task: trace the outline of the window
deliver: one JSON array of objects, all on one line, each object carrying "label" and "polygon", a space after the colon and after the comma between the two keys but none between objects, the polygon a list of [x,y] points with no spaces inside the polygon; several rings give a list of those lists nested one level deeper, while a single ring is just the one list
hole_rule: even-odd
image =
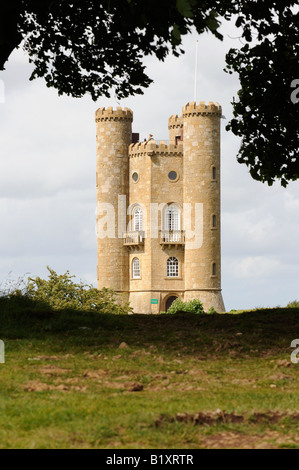
[{"label": "window", "polygon": [[142,210],[140,207],[136,207],[134,210],[133,215],[133,230],[136,231],[141,231],[142,229],[143,216],[142,215]]},{"label": "window", "polygon": [[138,258],[134,258],[132,262],[132,277],[135,279],[140,278],[140,263]]},{"label": "window", "polygon": [[176,171],[170,171],[168,174],[168,176],[169,180],[173,181],[177,180],[177,178],[178,176]]},{"label": "window", "polygon": [[212,227],[215,228],[216,228],[216,215],[212,215]]},{"label": "window", "polygon": [[212,266],[212,276],[216,276],[216,263],[213,263]]},{"label": "window", "polygon": [[178,277],[179,273],[179,263],[177,258],[175,257],[169,257],[167,261],[167,277]]},{"label": "window", "polygon": [[216,168],[214,165],[212,168],[212,179],[215,180],[216,180]]},{"label": "window", "polygon": [[173,206],[168,207],[165,212],[165,230],[180,230],[180,211],[178,207],[171,205]]},{"label": "window", "polygon": [[132,174],[132,178],[134,182],[137,182],[139,177],[137,172],[135,172]]}]

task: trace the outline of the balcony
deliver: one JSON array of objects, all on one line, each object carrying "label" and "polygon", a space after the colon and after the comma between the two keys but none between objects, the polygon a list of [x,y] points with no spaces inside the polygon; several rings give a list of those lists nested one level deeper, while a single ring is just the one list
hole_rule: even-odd
[{"label": "balcony", "polygon": [[127,247],[131,250],[135,248],[139,251],[144,245],[144,232],[142,231],[131,231],[123,234],[123,245]]},{"label": "balcony", "polygon": [[167,248],[174,247],[179,247],[184,246],[185,242],[185,232],[181,230],[161,230],[160,233],[160,243],[162,246],[162,248],[169,247]]}]

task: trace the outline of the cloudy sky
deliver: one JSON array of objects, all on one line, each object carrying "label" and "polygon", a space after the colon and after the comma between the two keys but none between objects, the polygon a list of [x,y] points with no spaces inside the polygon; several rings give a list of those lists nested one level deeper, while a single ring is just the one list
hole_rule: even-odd
[{"label": "cloudy sky", "polygon": [[26,276],[47,276],[47,264],[60,274],[68,270],[84,281],[96,285],[96,245],[95,222],[96,196],[95,178],[96,158],[94,113],[99,106],[129,106],[134,112],[133,132],[140,132],[141,139],[152,133],[156,139],[168,139],[167,118],[173,114],[180,114],[183,105],[194,100],[194,79],[195,45],[198,38],[198,100],[217,101],[222,105],[226,120],[222,119],[222,284],[224,301],[227,309],[284,306],[291,300],[299,298],[299,183],[290,183],[286,190],[278,183],[269,187],[253,180],[245,166],[236,162],[239,140],[224,129],[232,114],[231,102],[238,89],[238,78],[223,72],[225,52],[231,47],[239,47],[238,33],[228,23],[221,28],[226,38],[222,43],[208,34],[201,36],[191,35],[184,40],[185,55],[179,58],[170,57],[163,63],[154,58],[145,59],[149,74],[155,81],[143,95],[120,101],[101,99],[95,104],[88,96],[81,99],[58,96],[56,91],[46,87],[42,79],[29,82],[31,69],[26,56],[21,50],[14,52],[0,78],[5,88],[5,102],[0,104],[0,283]]}]

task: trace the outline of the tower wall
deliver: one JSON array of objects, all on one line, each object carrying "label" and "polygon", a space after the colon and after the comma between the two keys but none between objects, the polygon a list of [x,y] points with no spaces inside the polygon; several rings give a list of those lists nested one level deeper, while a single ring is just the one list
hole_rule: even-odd
[{"label": "tower wall", "polygon": [[[96,111],[97,163],[97,225],[99,229],[101,217],[106,216],[102,203],[108,203],[109,210],[114,210],[114,221],[115,225],[114,238],[108,237],[102,238],[98,232],[98,288],[106,287],[114,289],[119,292],[123,292],[127,299],[129,284],[128,272],[129,268],[128,261],[128,253],[123,244],[123,238],[118,236],[127,228],[119,223],[119,217],[125,214],[128,203],[129,172],[128,148],[131,142],[133,113],[130,109],[118,107],[115,111],[111,106],[106,109],[102,107]],[[126,201],[123,207],[119,207],[119,195],[126,196]],[[98,213],[101,207],[102,214]],[[124,220],[126,224],[126,215]]]},{"label": "tower wall", "polygon": [[[151,151],[153,145],[153,141],[132,144],[129,149],[129,178],[130,182],[129,191],[129,201],[131,208],[136,204],[142,207],[143,212],[142,229],[144,236],[143,245],[130,251],[129,255],[130,279],[130,294],[129,298],[131,307],[133,308],[135,313],[151,313],[151,274],[152,270],[151,257],[150,220],[151,188],[150,182],[152,178]],[[136,256],[140,262],[140,279],[133,279],[132,274],[132,261]],[[138,173],[138,180],[134,181],[132,177],[134,173]]]},{"label": "tower wall", "polygon": [[[185,289],[184,300],[187,301],[198,297],[203,303],[206,311],[212,306],[218,311],[225,311],[221,291],[221,250],[220,227],[220,120],[222,112],[221,107],[216,103],[206,104],[202,101],[198,106],[193,102],[183,107],[184,157],[183,163],[184,168],[183,201],[191,206],[191,229],[194,230],[196,226],[202,228],[202,242],[196,246],[193,239],[186,237],[185,248]],[[202,215],[200,209],[195,218],[195,203],[202,204]],[[215,273],[212,269],[215,262]],[[184,208],[184,218],[187,213]],[[198,223],[202,217],[202,224]]]},{"label": "tower wall", "polygon": [[[138,251],[134,250],[129,252],[130,268],[132,272],[132,261],[134,257],[138,257],[141,264],[141,274],[140,279],[130,279],[130,304],[133,308],[135,313],[157,313],[164,308],[164,297],[171,292],[182,292],[184,288],[183,273],[183,267],[184,253],[182,249],[168,248],[162,249],[160,242],[160,231],[163,227],[162,218],[162,207],[158,210],[158,206],[166,203],[177,202],[182,208],[182,174],[183,146],[172,143],[167,145],[161,141],[158,145],[153,139],[152,141],[132,144],[129,149],[129,178],[130,182],[129,195],[130,204],[140,203],[146,211],[147,217],[143,227],[146,232],[144,244]],[[167,261],[168,256],[175,256],[179,258],[180,266],[180,274],[179,278],[168,279],[166,271]],[[176,171],[179,176],[178,181],[172,183],[168,177],[168,173],[172,170]],[[139,177],[137,181],[133,180],[132,176],[136,171]],[[158,212],[155,217],[151,210],[155,206]],[[152,304],[150,299],[156,299],[158,304]]]}]

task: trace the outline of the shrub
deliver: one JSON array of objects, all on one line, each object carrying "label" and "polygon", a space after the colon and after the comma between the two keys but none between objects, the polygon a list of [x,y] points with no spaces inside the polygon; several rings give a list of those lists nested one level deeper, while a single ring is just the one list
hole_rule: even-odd
[{"label": "shrub", "polygon": [[212,306],[211,306],[208,312],[209,314],[213,314],[217,313],[214,307]]},{"label": "shrub", "polygon": [[176,313],[180,311],[184,311],[185,303],[179,298],[176,298],[168,309],[166,313],[172,314]]},{"label": "shrub", "polygon": [[121,300],[113,290],[105,288],[99,290],[91,285],[87,285],[81,282],[76,283],[71,279],[76,276],[70,275],[69,271],[59,276],[54,270],[47,266],[49,275],[47,280],[37,277],[34,279],[29,277],[25,292],[17,289],[8,294],[11,301],[35,302],[39,305],[57,310],[98,311],[96,312],[103,313],[126,314],[132,311],[128,303],[121,302]]},{"label": "shrub", "polygon": [[299,301],[297,300],[292,300],[294,301],[289,302],[286,307],[289,308],[299,308]]},{"label": "shrub", "polygon": [[192,313],[199,314],[204,313],[202,302],[198,299],[194,299],[187,302],[182,301],[181,299],[177,298],[168,309],[167,313],[171,314],[180,313],[178,312],[187,313]]}]

